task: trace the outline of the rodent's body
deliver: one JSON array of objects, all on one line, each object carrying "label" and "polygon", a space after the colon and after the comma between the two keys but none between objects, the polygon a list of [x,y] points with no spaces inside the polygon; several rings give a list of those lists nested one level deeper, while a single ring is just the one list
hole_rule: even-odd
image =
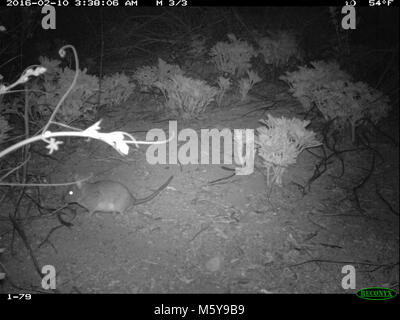
[{"label": "rodent's body", "polygon": [[65,200],[68,202],[75,202],[87,209],[91,215],[92,214],[98,211],[102,212],[125,213],[130,207],[149,201],[158,195],[169,184],[173,177],[172,175],[167,181],[154,192],[145,198],[140,199],[136,199],[125,185],[121,183],[109,180],[103,180],[91,183],[87,183],[79,184],[71,190],[69,191]]}]

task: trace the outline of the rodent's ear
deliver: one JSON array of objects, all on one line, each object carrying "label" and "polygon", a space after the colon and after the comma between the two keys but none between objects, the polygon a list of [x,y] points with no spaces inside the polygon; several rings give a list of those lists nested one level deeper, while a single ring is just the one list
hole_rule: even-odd
[{"label": "rodent's ear", "polygon": [[81,179],[77,174],[74,174],[74,179],[76,182],[77,180],[76,185],[80,190],[82,187],[82,183],[81,181],[77,181]]},{"label": "rodent's ear", "polygon": [[[74,180],[76,181],[76,185],[78,189],[81,189],[82,187],[86,182],[86,181],[92,177],[92,174],[90,174],[90,176],[86,178],[81,176],[82,177],[78,176],[80,175],[74,174]],[[83,179],[83,183],[82,181]]]}]

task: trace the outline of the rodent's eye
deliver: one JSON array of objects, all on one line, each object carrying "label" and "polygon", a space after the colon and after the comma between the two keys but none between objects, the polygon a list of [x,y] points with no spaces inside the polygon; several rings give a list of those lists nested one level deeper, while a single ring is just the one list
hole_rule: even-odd
[{"label": "rodent's eye", "polygon": [[69,195],[73,195],[74,193],[71,189],[68,193]]}]

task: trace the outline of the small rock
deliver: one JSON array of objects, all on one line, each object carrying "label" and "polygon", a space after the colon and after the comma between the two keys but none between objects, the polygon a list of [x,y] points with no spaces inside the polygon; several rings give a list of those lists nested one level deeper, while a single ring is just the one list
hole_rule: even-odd
[{"label": "small rock", "polygon": [[222,260],[219,256],[216,256],[207,261],[207,263],[205,265],[206,269],[211,272],[215,272],[219,270],[221,268]]}]

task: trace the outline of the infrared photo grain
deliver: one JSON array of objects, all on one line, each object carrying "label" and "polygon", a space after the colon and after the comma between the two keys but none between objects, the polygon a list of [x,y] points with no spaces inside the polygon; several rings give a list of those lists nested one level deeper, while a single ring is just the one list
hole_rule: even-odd
[{"label": "infrared photo grain", "polygon": [[[293,6],[285,0],[261,7],[250,1],[240,6],[222,1],[206,6],[198,1],[63,1],[46,2],[6,1],[0,8],[0,290],[5,300],[34,300],[42,293],[69,294],[253,294],[267,299],[275,294],[344,294],[368,300],[393,299],[399,291],[399,11],[393,1],[352,1],[328,5]],[[219,300],[196,300],[194,305],[158,299],[147,312],[159,317],[246,316],[250,310],[245,300]]]}]

